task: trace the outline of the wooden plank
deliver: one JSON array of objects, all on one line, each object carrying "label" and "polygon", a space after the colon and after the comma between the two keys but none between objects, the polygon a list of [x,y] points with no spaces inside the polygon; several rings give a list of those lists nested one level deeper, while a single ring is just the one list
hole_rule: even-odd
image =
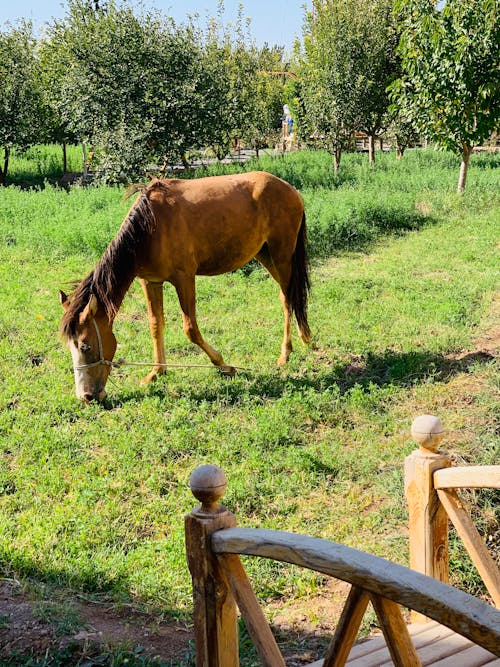
[{"label": "wooden plank", "polygon": [[420,645],[433,641],[437,638],[445,637],[453,634],[453,630],[447,627],[433,621],[423,624],[413,624],[407,626],[410,634],[414,639],[415,643],[419,642]]},{"label": "wooden plank", "polygon": [[385,639],[382,634],[363,640],[357,643],[352,647],[349,657],[348,665],[350,661],[368,654],[373,652],[379,649],[386,647]]},{"label": "wooden plank", "polygon": [[212,534],[212,549],[217,553],[236,553],[270,558],[308,568],[337,578],[418,611],[451,628],[494,653],[500,657],[500,612],[474,597],[453,587],[389,561],[337,543],[298,534],[270,530],[229,528]]},{"label": "wooden plank", "polygon": [[202,504],[185,517],[185,531],[186,553],[192,579],[194,608],[193,613],[197,667],[235,667],[239,666],[238,649],[237,611],[235,602],[225,578],[211,549],[211,536],[214,531],[236,526],[236,518],[223,506],[217,502],[224,492],[226,482],[223,472],[215,466],[201,466],[191,476],[190,484],[193,492]]},{"label": "wooden plank", "polygon": [[341,615],[333,638],[329,646],[324,659],[323,667],[343,667],[345,664],[355,640],[363,617],[369,601],[369,597],[367,593],[361,589],[353,586],[350,591]]},{"label": "wooden plank", "polygon": [[421,667],[421,663],[409,634],[398,604],[381,596],[372,594],[371,593],[370,598],[386,641],[393,662],[396,667],[408,667],[409,664],[413,667]]},{"label": "wooden plank", "polygon": [[500,488],[500,465],[493,465],[491,466],[470,466],[454,467],[438,470],[434,472],[434,485],[436,489],[463,488]]},{"label": "wooden plank", "polygon": [[[422,664],[425,667],[429,665],[433,665],[436,661],[443,659],[449,656],[455,655],[462,651],[475,645],[471,641],[453,632],[450,635],[438,638],[434,641],[428,642],[423,645],[418,645],[415,641],[415,646]],[[389,662],[383,662],[380,667],[388,667],[393,663]]]},{"label": "wooden plank", "polygon": [[239,557],[235,555],[228,554],[217,557],[226,576],[235,599],[242,614],[245,624],[262,663],[263,667],[285,667],[285,662],[256,596]]},{"label": "wooden plank", "polygon": [[500,660],[497,659],[490,653],[484,649],[478,646],[473,646],[448,657],[433,663],[433,667],[482,667],[485,665],[497,667],[500,663]]},{"label": "wooden plank", "polygon": [[[392,666],[393,664],[392,659],[384,637],[377,637],[367,643],[373,650],[366,652],[362,655],[356,656],[350,656],[346,664],[346,667],[380,667],[380,665],[388,661]],[[375,642],[375,639],[382,639],[382,644],[379,642]]]},{"label": "wooden plank", "polygon": [[[433,645],[433,644],[449,637],[458,637],[461,641],[465,642],[470,646],[471,642],[457,635],[450,629],[436,623],[431,622],[424,625],[420,624],[416,624],[408,626],[408,630],[423,666],[430,663],[422,659],[422,654],[421,649]],[[383,638],[377,637],[367,642],[368,646],[372,644],[372,651],[366,651],[360,655],[356,655],[356,651],[357,645],[355,645],[347,663],[347,667],[380,667],[383,665],[388,667],[393,665],[389,652]],[[382,645],[374,640],[383,639]]]},{"label": "wooden plank", "polygon": [[[233,597],[227,588],[227,583],[222,579],[215,563],[206,546],[212,525],[189,514],[186,518],[186,550],[192,578],[194,607],[193,614],[197,667],[235,667],[239,666],[236,606]],[[231,522],[234,526],[234,517],[228,513],[220,516],[219,523]]]},{"label": "wooden plank", "polygon": [[[439,660],[449,655],[454,655],[459,651],[474,645],[470,641],[446,627],[434,622],[430,622],[426,624],[415,624],[408,626],[408,630],[423,666],[432,665],[434,661]],[[393,663],[383,636],[379,635],[355,643],[346,662],[347,667],[392,667]],[[306,667],[323,667],[323,659],[313,663]]]},{"label": "wooden plank", "polygon": [[496,605],[500,609],[500,571],[493,560],[485,544],[468,513],[464,507],[456,491],[452,490],[441,490],[438,490],[439,498],[448,515],[452,521],[465,546]]},{"label": "wooden plank", "polygon": [[[432,622],[425,625],[417,624],[407,626],[423,667],[434,667],[435,663],[448,657],[459,658],[461,652],[475,647],[470,641],[447,628],[436,623]],[[354,646],[345,667],[393,667],[394,663],[383,637],[377,636]],[[500,667],[500,661],[490,653],[481,653],[477,659],[491,661],[483,664]],[[307,667],[322,667],[324,662],[320,660],[313,663]],[[468,660],[475,654],[464,653]],[[459,667],[463,664],[460,659],[455,667]],[[476,667],[473,663],[466,667]],[[363,649],[358,654],[357,649]]]}]

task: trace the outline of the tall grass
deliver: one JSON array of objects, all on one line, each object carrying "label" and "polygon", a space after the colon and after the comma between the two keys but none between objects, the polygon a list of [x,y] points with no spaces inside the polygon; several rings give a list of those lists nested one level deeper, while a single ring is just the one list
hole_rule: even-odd
[{"label": "tall grass", "polygon": [[[498,155],[474,155],[471,164],[469,191],[461,198],[453,194],[455,160],[447,154],[416,150],[407,152],[402,162],[397,162],[393,154],[379,154],[375,169],[367,165],[365,156],[358,154],[345,155],[340,176],[334,175],[330,156],[325,152],[299,152],[273,158],[265,155],[259,162],[252,161],[244,165],[219,164],[198,170],[188,176],[203,176],[258,168],[266,170],[288,181],[302,192],[306,206],[309,234],[309,250],[312,258],[325,258],[336,252],[365,249],[380,236],[405,232],[434,222],[438,216],[492,207],[491,197],[496,198]],[[130,204],[121,200],[122,189],[115,187],[93,186],[87,188],[75,187],[68,191],[58,188],[45,179],[43,189],[3,188],[0,213],[0,242],[8,245],[31,246],[48,255],[84,252],[98,258],[116,231]],[[56,158],[56,147],[32,148],[33,156],[43,155],[43,164],[31,156],[39,170],[42,164],[48,165],[45,177],[49,175]],[[33,163],[19,157],[12,159],[11,178],[19,179]]]}]

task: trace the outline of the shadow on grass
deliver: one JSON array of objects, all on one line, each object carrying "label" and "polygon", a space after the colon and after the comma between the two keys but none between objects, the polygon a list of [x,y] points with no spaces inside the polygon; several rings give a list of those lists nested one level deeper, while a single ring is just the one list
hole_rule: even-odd
[{"label": "shadow on grass", "polygon": [[[239,372],[234,380],[226,380],[223,385],[217,382],[199,384],[186,382],[185,388],[180,388],[176,382],[176,391],[183,397],[195,402],[222,401],[226,404],[238,404],[244,396],[278,399],[287,393],[309,389],[321,393],[332,387],[337,387],[341,396],[357,386],[368,391],[372,386],[382,387],[390,385],[409,388],[425,381],[444,382],[459,374],[468,372],[478,364],[487,364],[495,358],[493,354],[486,352],[473,352],[457,358],[423,351],[419,352],[398,353],[393,351],[388,351],[380,355],[369,354],[364,358],[359,357],[349,362],[341,361],[334,363],[325,358],[316,361],[313,366],[299,375],[280,371],[268,373]],[[141,401],[146,395],[164,398],[168,390],[168,375],[164,379],[146,389],[138,389],[106,400],[104,407],[108,409],[116,408],[133,401]]]}]

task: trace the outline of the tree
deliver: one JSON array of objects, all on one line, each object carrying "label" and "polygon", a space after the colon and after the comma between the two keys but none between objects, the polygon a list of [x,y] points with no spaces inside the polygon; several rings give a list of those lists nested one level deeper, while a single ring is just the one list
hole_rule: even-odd
[{"label": "tree", "polygon": [[61,126],[75,135],[85,145],[98,146],[98,156],[109,177],[116,178],[125,170],[137,174],[142,170],[147,159],[144,148],[147,144],[148,120],[146,112],[148,46],[152,51],[153,45],[150,36],[155,21],[148,16],[143,20],[135,16],[131,7],[117,6],[114,1],[95,3],[84,0],[68,0],[67,15],[61,20],[55,22],[48,28],[44,59],[53,66],[51,71],[56,73],[51,100],[51,106]]},{"label": "tree", "polygon": [[204,35],[204,55],[203,64],[206,75],[206,83],[207,93],[204,108],[206,119],[204,127],[206,145],[211,146],[219,160],[224,158],[230,151],[234,139],[249,134],[257,113],[256,97],[257,93],[257,78],[259,67],[257,52],[248,33],[249,23],[244,21],[240,7],[236,23],[225,26],[222,20],[224,5],[223,1],[219,0],[218,16],[209,20]]},{"label": "tree", "polygon": [[173,20],[156,13],[136,13],[132,6],[111,1],[95,3],[88,0],[68,0],[68,15],[50,28],[46,48],[51,54],[45,57],[57,83],[51,95],[51,103],[58,115],[60,124],[74,133],[84,143],[94,145],[99,166],[110,180],[120,179],[124,174],[140,176],[151,163],[180,160],[188,166],[188,153],[211,145],[220,158],[227,154],[233,137],[245,124],[244,117],[250,105],[244,102],[255,95],[254,81],[257,67],[238,29],[236,43],[231,42],[231,33],[212,20],[206,33],[200,30],[192,19],[185,25],[177,26]]},{"label": "tree", "polygon": [[158,157],[164,161],[167,156],[170,162],[181,160],[186,167],[188,164],[187,154],[201,147],[204,135],[204,126],[203,110],[207,91],[206,75],[203,65],[203,51],[199,32],[192,23],[179,27],[172,20],[160,22],[149,28],[150,49],[147,59],[146,90],[145,106],[143,119],[149,126],[150,143]]},{"label": "tree", "polygon": [[444,5],[433,0],[399,0],[398,4],[403,32],[399,51],[402,59],[403,75],[392,88],[393,101],[411,110],[412,118],[424,135],[461,157],[461,165],[457,191],[462,194],[466,185],[467,172],[472,148],[486,140],[498,126],[500,103],[500,68],[499,55],[500,33],[495,0],[447,0]]},{"label": "tree", "polygon": [[10,154],[13,146],[26,148],[37,139],[41,112],[41,99],[39,89],[39,64],[36,54],[36,41],[33,35],[32,24],[23,20],[16,26],[0,33],[0,106],[0,145],[3,149],[3,164],[0,164],[0,185],[6,185]]},{"label": "tree", "polygon": [[355,59],[352,52],[359,49],[354,26],[350,25],[350,9],[343,0],[329,0],[316,4],[314,13],[306,13],[304,27],[304,51],[300,58],[300,68],[299,72],[301,104],[297,107],[303,111],[299,119],[302,136],[313,137],[317,145],[322,146],[333,155],[334,172],[339,169],[342,152],[349,144],[356,122],[356,99],[358,95],[356,90]]},{"label": "tree", "polygon": [[61,112],[62,102],[62,90],[64,82],[65,71],[57,50],[49,39],[43,36],[38,45],[41,73],[41,91],[43,106],[42,132],[37,141],[61,144],[63,155],[63,173],[67,174],[67,155],[66,148],[68,143],[77,143],[78,137],[71,131],[68,121],[63,120]]},{"label": "tree", "polygon": [[388,87],[400,74],[400,66],[397,51],[399,35],[393,11],[393,0],[367,0],[360,8],[362,19],[359,27],[361,48],[356,57],[356,73],[358,84],[356,90],[361,93],[357,103],[357,121],[356,128],[369,136],[369,162],[373,163],[375,159],[374,144],[376,136],[389,122],[388,108],[390,103]]},{"label": "tree", "polygon": [[334,169],[338,170],[342,150],[350,144],[353,130],[362,130],[370,136],[370,162],[374,159],[373,145],[375,135],[381,130],[389,102],[386,89],[398,74],[396,50],[398,38],[392,14],[392,0],[324,0],[315,4],[314,12],[306,15],[304,34],[304,54],[301,60],[300,78],[305,117],[308,133],[313,134],[334,155]]},{"label": "tree", "polygon": [[387,133],[390,141],[394,139],[396,146],[396,153],[397,159],[402,159],[404,153],[407,147],[416,144],[420,139],[419,133],[414,120],[402,107],[398,107],[394,104],[394,108],[390,108],[391,113],[389,117],[390,121],[388,126]]},{"label": "tree", "polygon": [[266,44],[260,49],[252,48],[250,53],[256,64],[255,72],[250,93],[247,98],[248,112],[245,121],[245,126],[242,130],[242,136],[255,150],[258,156],[259,149],[268,146],[271,142],[275,142],[281,135],[281,129],[284,103],[288,98],[287,66],[283,61],[283,49],[279,47],[270,47]]}]

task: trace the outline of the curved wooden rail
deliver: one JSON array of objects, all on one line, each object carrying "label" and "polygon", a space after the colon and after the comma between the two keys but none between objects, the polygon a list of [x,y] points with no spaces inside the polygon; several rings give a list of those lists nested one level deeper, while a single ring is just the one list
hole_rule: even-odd
[{"label": "curved wooden rail", "polygon": [[233,528],[213,532],[211,540],[213,551],[218,554],[235,554],[265,557],[308,568],[348,582],[355,586],[418,611],[461,634],[500,657],[500,612],[472,596],[453,587],[389,561],[343,545],[322,539],[272,530]]},{"label": "curved wooden rail", "polygon": [[433,475],[434,485],[434,489],[467,488],[493,488],[500,489],[500,465],[492,465],[490,466],[472,466],[445,468],[435,471]]}]

